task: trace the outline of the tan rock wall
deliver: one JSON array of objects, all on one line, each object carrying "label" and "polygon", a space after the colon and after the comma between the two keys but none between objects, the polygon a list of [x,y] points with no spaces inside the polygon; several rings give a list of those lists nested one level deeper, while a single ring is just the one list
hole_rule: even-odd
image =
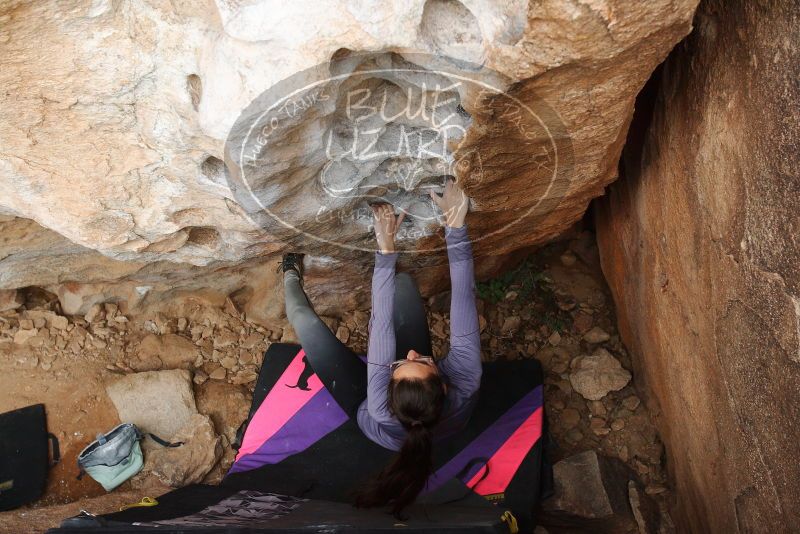
[{"label": "tan rock wall", "polygon": [[[695,32],[671,54],[657,83],[658,97],[647,131],[647,111],[634,119],[622,167],[622,176],[597,203],[596,217],[603,268],[615,297],[622,335],[633,355],[640,383],[657,415],[678,502],[678,518],[687,532],[787,532],[800,530],[800,436],[797,423],[800,413],[800,170],[800,86],[800,46],[797,2],[710,0],[701,4],[694,22]],[[646,110],[648,102],[643,98],[638,109]]]},{"label": "tan rock wall", "polygon": [[[0,288],[73,283],[72,292],[84,291],[74,284],[129,282],[134,286],[196,287],[199,281],[218,280],[223,291],[248,261],[271,261],[288,246],[319,256],[319,264],[339,268],[343,259],[367,263],[368,257],[300,238],[291,239],[246,217],[224,177],[225,139],[236,118],[255,97],[290,74],[327,62],[340,51],[444,54],[482,63],[503,77],[504,89],[524,103],[546,102],[563,129],[556,133],[573,156],[561,164],[562,190],[544,212],[525,215],[541,194],[544,171],[514,130],[514,117],[502,117],[498,108],[476,116],[466,144],[480,151],[485,175],[480,183],[466,181],[477,208],[469,220],[475,236],[488,236],[478,248],[487,266],[499,265],[498,256],[547,241],[582,217],[588,202],[616,177],[615,168],[637,91],[674,44],[688,32],[697,0],[632,2],[620,0],[581,2],[554,0],[485,2],[448,0],[397,0],[380,4],[337,1],[279,3],[261,1],[55,0],[38,2],[10,1],[0,4],[0,215],[13,216],[15,229],[32,219],[50,233],[45,238],[64,237],[53,254],[40,236],[30,244],[23,236],[0,244]],[[265,161],[287,163],[264,178],[286,187],[281,202],[290,209],[301,204],[315,171],[316,153],[304,135],[264,154]],[[371,241],[367,226],[343,225],[335,237],[347,245]],[[301,229],[315,227],[310,217],[299,222]],[[415,268],[443,263],[441,255]],[[352,269],[351,283],[360,279],[362,270]],[[40,268],[28,269],[34,255]],[[130,263],[104,262],[102,256]]]}]

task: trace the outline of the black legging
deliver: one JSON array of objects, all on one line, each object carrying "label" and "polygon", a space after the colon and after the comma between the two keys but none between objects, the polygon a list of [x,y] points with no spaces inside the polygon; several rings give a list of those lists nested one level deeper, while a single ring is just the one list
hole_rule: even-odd
[{"label": "black legging", "polygon": [[[300,283],[298,274],[290,269],[284,275],[285,304],[287,316],[297,335],[311,367],[337,402],[353,418],[367,393],[367,379],[366,364],[334,335],[313,309]],[[395,294],[393,316],[396,341],[396,359],[402,359],[412,349],[424,355],[432,355],[430,336],[423,301],[412,278],[406,272],[395,276]]]}]

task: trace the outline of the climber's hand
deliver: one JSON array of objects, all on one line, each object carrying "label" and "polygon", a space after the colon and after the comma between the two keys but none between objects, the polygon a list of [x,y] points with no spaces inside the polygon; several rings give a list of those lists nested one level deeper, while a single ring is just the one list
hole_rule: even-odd
[{"label": "climber's hand", "polygon": [[445,185],[443,194],[440,196],[431,190],[430,195],[434,202],[441,210],[445,220],[445,224],[452,228],[458,228],[463,227],[469,204],[469,199],[460,187],[451,179],[447,179]]},{"label": "climber's hand", "polygon": [[387,254],[395,252],[395,243],[394,245],[395,236],[405,216],[404,212],[395,218],[394,209],[390,204],[376,204],[371,206],[374,216],[375,231],[379,249],[382,254]]}]

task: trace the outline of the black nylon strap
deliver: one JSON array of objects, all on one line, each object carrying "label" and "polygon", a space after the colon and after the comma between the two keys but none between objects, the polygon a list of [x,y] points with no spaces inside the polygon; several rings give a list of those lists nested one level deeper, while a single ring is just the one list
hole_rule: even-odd
[{"label": "black nylon strap", "polygon": [[475,457],[469,461],[456,476],[456,478],[460,478],[466,475],[473,466],[480,463],[483,463],[485,467],[485,470],[483,474],[470,489],[474,488],[476,486],[488,476],[490,470],[489,465],[489,458],[485,457]]},{"label": "black nylon strap", "polygon": [[166,441],[151,433],[145,434],[162,446],[172,448],[180,446],[184,444],[183,442],[178,442],[174,443]]}]

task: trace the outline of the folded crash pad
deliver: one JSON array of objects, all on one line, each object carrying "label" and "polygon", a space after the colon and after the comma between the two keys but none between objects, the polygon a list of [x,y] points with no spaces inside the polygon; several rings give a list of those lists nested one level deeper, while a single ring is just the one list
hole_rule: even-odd
[{"label": "folded crash pad", "polygon": [[[9,510],[38,500],[44,492],[49,468],[59,461],[58,442],[54,435],[47,433],[45,408],[42,403],[0,414],[0,511]],[[49,444],[52,444],[52,460],[50,459]]]}]

